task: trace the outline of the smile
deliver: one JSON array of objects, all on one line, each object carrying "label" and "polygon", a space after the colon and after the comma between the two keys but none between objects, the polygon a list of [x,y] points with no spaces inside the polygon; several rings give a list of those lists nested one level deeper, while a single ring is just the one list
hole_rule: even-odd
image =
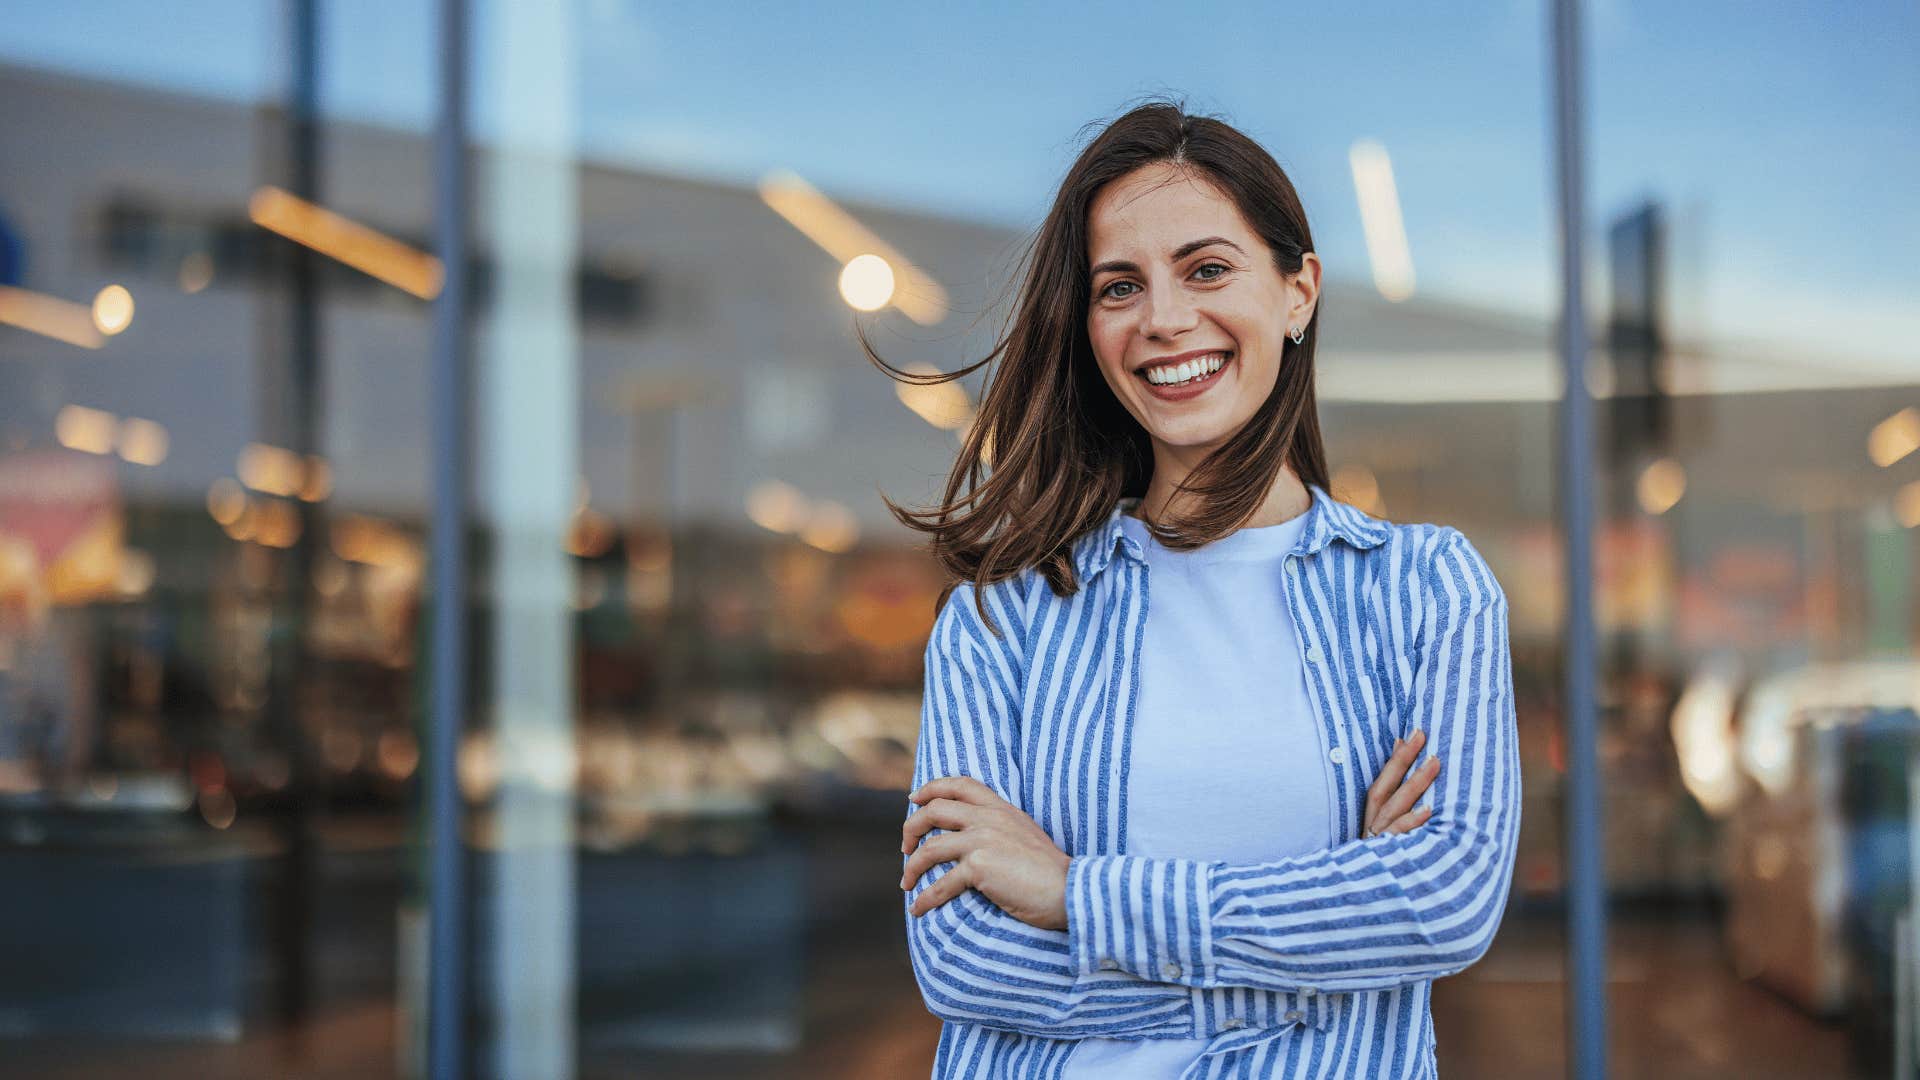
[{"label": "smile", "polygon": [[1231,351],[1221,351],[1178,364],[1164,365],[1135,372],[1156,397],[1169,400],[1182,400],[1200,393],[1217,381],[1219,373],[1230,363],[1234,355]]}]

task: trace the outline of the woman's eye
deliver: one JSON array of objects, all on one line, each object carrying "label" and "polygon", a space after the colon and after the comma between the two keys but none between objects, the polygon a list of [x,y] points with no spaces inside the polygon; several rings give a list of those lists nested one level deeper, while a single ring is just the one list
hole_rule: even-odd
[{"label": "woman's eye", "polygon": [[[1194,273],[1203,281],[1209,282],[1218,280],[1226,273],[1231,272],[1231,267],[1218,263],[1207,263],[1196,269]],[[1113,282],[1100,291],[1101,298],[1125,299],[1132,293],[1117,293],[1113,290],[1123,287],[1137,291],[1138,286],[1131,282],[1122,280]],[[1214,274],[1203,274],[1209,270],[1220,271]]]}]

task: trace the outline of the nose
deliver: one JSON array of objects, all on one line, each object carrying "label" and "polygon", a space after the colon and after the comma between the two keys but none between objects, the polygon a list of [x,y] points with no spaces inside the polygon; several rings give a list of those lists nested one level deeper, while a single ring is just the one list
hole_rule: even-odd
[{"label": "nose", "polygon": [[1155,295],[1146,297],[1142,309],[1142,334],[1150,339],[1165,340],[1191,329],[1197,324],[1197,312],[1184,291],[1176,288],[1155,289]]}]

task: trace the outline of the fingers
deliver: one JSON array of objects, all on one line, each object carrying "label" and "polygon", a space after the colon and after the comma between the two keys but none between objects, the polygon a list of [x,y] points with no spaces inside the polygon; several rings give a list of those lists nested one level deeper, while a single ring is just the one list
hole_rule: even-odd
[{"label": "fingers", "polygon": [[1396,740],[1394,750],[1384,764],[1380,773],[1368,790],[1364,820],[1368,823],[1369,829],[1380,817],[1379,810],[1399,785],[1425,743],[1425,733],[1416,729],[1408,738]]},{"label": "fingers", "polygon": [[1423,824],[1430,819],[1432,811],[1430,807],[1420,807],[1402,815],[1385,828],[1380,830],[1380,834],[1398,834],[1407,832]]},{"label": "fingers", "polygon": [[915,897],[909,909],[911,914],[917,917],[947,902],[969,887],[970,883],[962,865],[956,864],[955,868],[943,875]]},{"label": "fingers", "polygon": [[1395,741],[1394,750],[1383,765],[1380,773],[1369,790],[1369,796],[1377,796],[1380,802],[1397,786],[1418,755],[1425,742],[1425,732],[1417,729],[1409,736]]},{"label": "fingers", "polygon": [[950,833],[929,839],[915,850],[904,865],[901,886],[903,890],[911,887],[912,883],[938,864],[956,860],[964,853],[959,836]]},{"label": "fingers", "polygon": [[916,811],[907,818],[902,827],[902,853],[910,852],[923,835],[935,828],[954,830],[964,828],[971,812],[966,805],[947,799],[935,799]]},{"label": "fingers", "polygon": [[1413,809],[1414,805],[1431,785],[1440,768],[1440,759],[1429,758],[1409,774],[1399,788],[1378,809],[1369,822],[1369,828],[1377,833],[1383,831],[1386,825],[1399,819]]},{"label": "fingers", "polygon": [[908,795],[908,800],[917,804],[943,797],[962,802],[981,804],[1003,801],[994,790],[975,778],[962,776],[939,778],[928,782]]}]

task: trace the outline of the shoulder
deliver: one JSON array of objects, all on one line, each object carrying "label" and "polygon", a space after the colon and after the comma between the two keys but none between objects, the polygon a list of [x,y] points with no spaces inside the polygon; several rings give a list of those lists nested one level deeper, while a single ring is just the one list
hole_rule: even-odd
[{"label": "shoulder", "polygon": [[1504,609],[1506,602],[1504,590],[1490,565],[1477,546],[1466,534],[1452,526],[1429,523],[1408,526],[1409,563],[1418,575],[1419,589],[1431,616],[1449,624],[1470,613],[1477,613],[1487,609]]},{"label": "shoulder", "polygon": [[1391,556],[1395,562],[1408,561],[1424,564],[1436,549],[1452,541],[1460,533],[1452,526],[1431,522],[1396,522],[1369,516],[1364,520],[1384,531],[1386,537],[1375,549],[1377,553]]},{"label": "shoulder", "polygon": [[968,647],[1001,649],[1020,639],[1026,624],[1027,598],[1038,572],[1028,569],[1010,577],[979,586],[971,579],[956,583],[936,614],[930,647],[949,648],[964,641]]},{"label": "shoulder", "polygon": [[1451,595],[1469,596],[1476,603],[1505,602],[1504,592],[1490,566],[1475,544],[1463,533],[1450,526],[1441,526],[1444,531],[1435,547],[1430,568],[1431,586]]},{"label": "shoulder", "polygon": [[1448,608],[1462,606],[1504,605],[1506,599],[1501,584],[1479,549],[1467,535],[1454,526],[1430,522],[1386,523],[1389,535],[1371,554],[1382,563],[1384,577],[1397,581],[1401,594],[1418,597],[1428,616],[1445,613]]}]

